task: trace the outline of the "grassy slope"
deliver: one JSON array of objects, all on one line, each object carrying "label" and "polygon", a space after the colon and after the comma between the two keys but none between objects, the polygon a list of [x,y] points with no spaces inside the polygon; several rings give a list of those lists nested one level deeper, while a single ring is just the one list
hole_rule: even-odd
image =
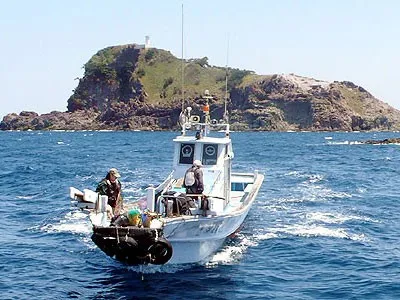
[{"label": "grassy slope", "polygon": [[238,86],[241,88],[251,85],[255,83],[258,83],[262,81],[266,81],[270,80],[273,75],[265,75],[249,74],[244,77],[240,85]]},{"label": "grassy slope", "polygon": [[338,87],[338,89],[344,97],[346,104],[347,102],[348,107],[352,109],[356,114],[363,115],[364,111],[362,99],[360,92],[352,90],[352,89],[345,87]]},{"label": "grassy slope", "polygon": [[[146,50],[140,55],[138,65],[135,74],[141,81],[148,96],[148,102],[153,104],[162,103],[169,103],[179,101],[182,97],[181,93],[182,85],[182,66],[181,59],[178,59],[168,52],[164,50],[156,49],[149,49],[155,52],[151,59],[146,59]],[[221,68],[205,66],[202,66],[194,60],[192,61],[185,61],[184,84],[185,94],[185,98],[189,97],[193,98],[202,95],[207,88],[212,94],[220,98],[224,95],[225,83],[225,70]],[[143,70],[145,75],[140,76]]]}]

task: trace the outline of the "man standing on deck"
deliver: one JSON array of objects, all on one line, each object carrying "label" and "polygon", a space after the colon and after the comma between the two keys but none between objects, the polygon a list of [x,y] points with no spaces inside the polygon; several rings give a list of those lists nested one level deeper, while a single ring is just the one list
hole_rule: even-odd
[{"label": "man standing on deck", "polygon": [[[186,171],[183,185],[186,189],[186,194],[202,194],[204,189],[203,177],[202,164],[200,160],[195,160],[192,166]],[[202,195],[201,198],[201,207],[199,208],[203,210],[203,216],[206,216],[206,213],[209,208],[208,200],[206,196]],[[195,196],[189,196],[192,198],[200,198]]]},{"label": "man standing on deck", "polygon": [[121,192],[121,182],[117,179],[121,177],[121,176],[116,168],[111,168],[104,179],[97,185],[96,191],[101,195],[108,195],[108,203],[112,208],[114,215],[119,215],[121,211],[123,206]]},{"label": "man standing on deck", "polygon": [[201,162],[199,160],[195,160],[193,163],[192,167],[191,167],[186,171],[184,179],[184,183],[183,185],[186,189],[186,194],[200,194],[202,193],[204,189],[203,178],[203,172],[201,168],[202,166]]}]

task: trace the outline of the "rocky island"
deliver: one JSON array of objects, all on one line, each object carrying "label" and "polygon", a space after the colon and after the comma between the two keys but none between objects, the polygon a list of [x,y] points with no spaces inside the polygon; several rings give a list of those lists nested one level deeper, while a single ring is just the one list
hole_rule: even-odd
[{"label": "rocky island", "polygon": [[[232,130],[278,131],[297,130],[319,131],[400,130],[400,111],[377,99],[363,88],[351,82],[343,81],[328,82],[291,74],[258,75],[252,71],[214,66],[209,65],[207,57],[184,60],[184,104],[192,106],[194,114],[200,114],[200,109],[203,104],[202,95],[205,89],[211,92],[210,111],[213,118],[220,119],[224,116],[225,78],[228,73],[228,101],[227,105]],[[11,113],[5,116],[0,124],[0,130],[99,130],[103,129],[116,130],[169,130],[178,129],[177,123],[182,104],[182,60],[177,58],[167,51],[134,44],[104,48],[97,53],[84,65],[84,74],[67,102],[67,111],[61,112],[55,111],[40,115],[34,112]]]}]

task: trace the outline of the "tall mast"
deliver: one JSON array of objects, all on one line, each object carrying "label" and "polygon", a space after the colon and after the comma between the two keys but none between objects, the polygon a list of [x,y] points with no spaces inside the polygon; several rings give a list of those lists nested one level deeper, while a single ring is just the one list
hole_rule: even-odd
[{"label": "tall mast", "polygon": [[183,6],[183,2],[182,4],[182,19],[181,24],[182,22],[181,35],[181,46],[182,64],[181,69],[182,91],[182,113],[184,110],[184,21]]},{"label": "tall mast", "polygon": [[228,69],[229,51],[229,36],[228,34],[227,49],[227,55],[226,66],[225,71],[226,69],[225,87],[225,93],[224,110],[224,117],[223,115],[224,122],[228,123],[228,114],[227,110],[228,92]]}]

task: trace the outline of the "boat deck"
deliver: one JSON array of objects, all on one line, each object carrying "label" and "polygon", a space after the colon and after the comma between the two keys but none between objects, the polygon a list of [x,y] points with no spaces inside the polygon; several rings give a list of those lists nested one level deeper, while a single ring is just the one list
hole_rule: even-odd
[{"label": "boat deck", "polygon": [[[256,178],[255,174],[249,173],[233,173],[231,180],[230,200],[225,203],[225,199],[222,197],[213,196],[213,188],[217,185],[211,180],[207,180],[205,175],[205,190],[203,194],[207,196],[210,202],[210,210],[207,211],[207,215],[212,216],[230,214],[241,209],[245,203],[247,198],[252,190]],[[185,193],[185,189],[183,186],[183,182],[184,178],[179,178],[173,180],[170,190],[180,193]],[[200,209],[201,205],[201,199],[195,201],[197,207],[190,209],[193,216],[194,215],[200,215],[204,212]]]}]

